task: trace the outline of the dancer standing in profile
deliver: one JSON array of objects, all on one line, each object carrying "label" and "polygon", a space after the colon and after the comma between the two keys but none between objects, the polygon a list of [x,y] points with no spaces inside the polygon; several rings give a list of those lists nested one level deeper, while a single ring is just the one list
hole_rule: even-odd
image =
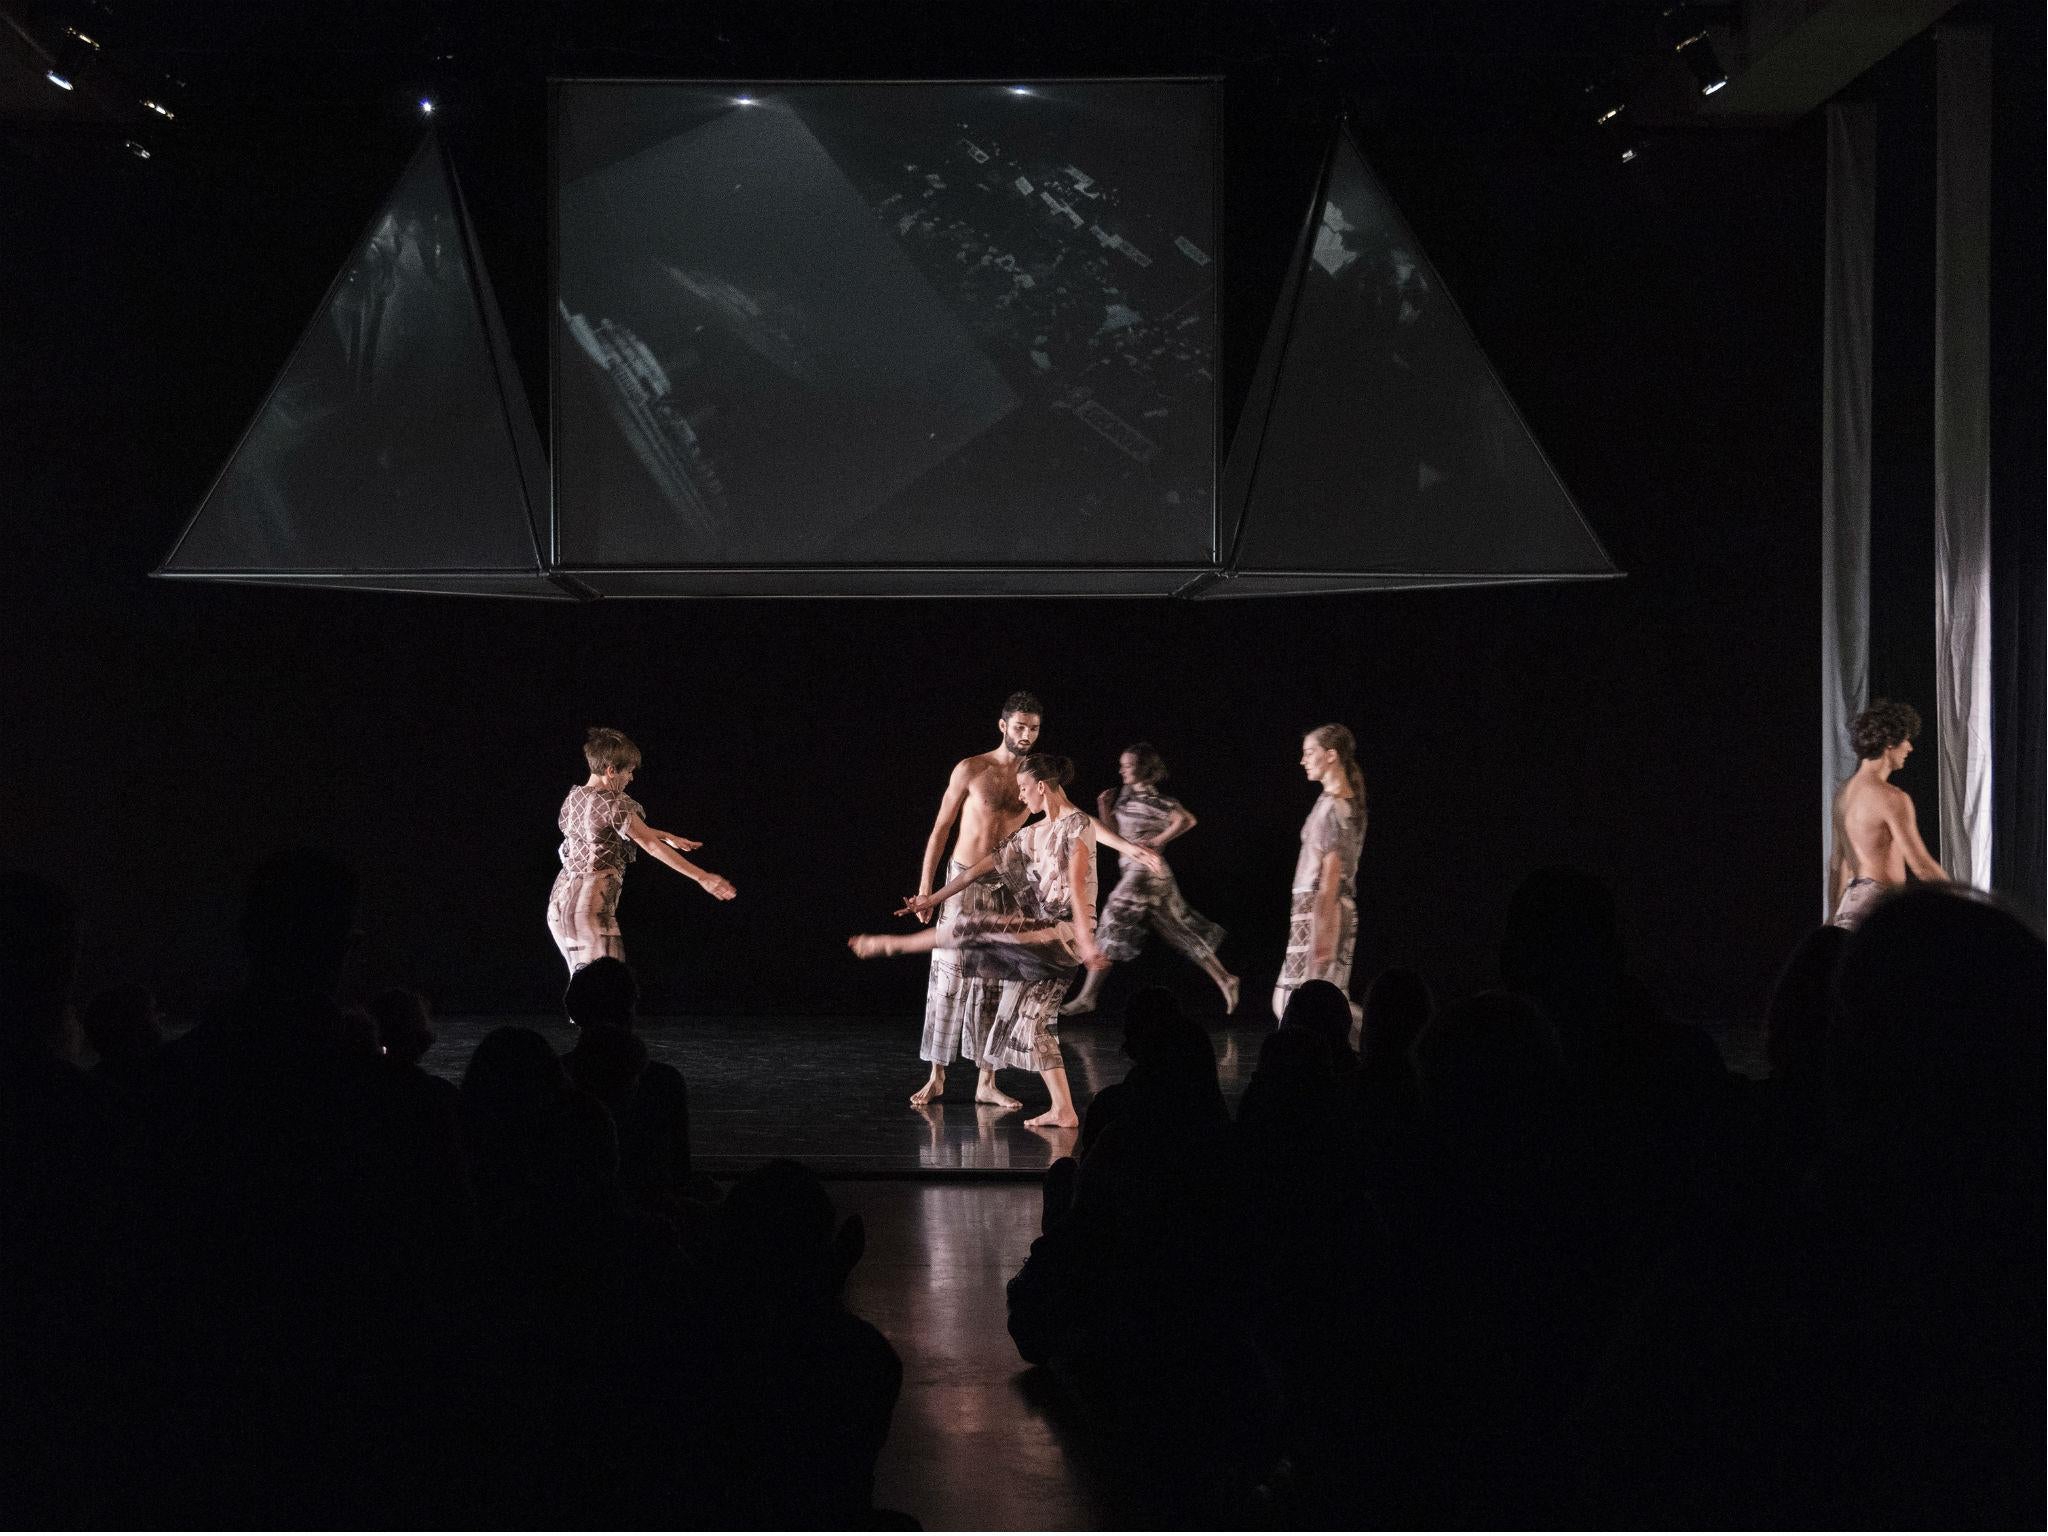
[{"label": "dancer standing in profile", "polygon": [[1879,699],[1856,716],[1850,724],[1850,740],[1860,759],[1857,769],[1836,794],[1833,809],[1833,855],[1830,872],[1831,926],[1853,930],[1880,896],[1904,884],[1908,874],[1920,881],[1947,881],[1949,877],[1923,844],[1910,796],[1889,781],[1905,764],[1922,721],[1910,705]]},{"label": "dancer standing in profile", "polygon": [[[1217,955],[1225,930],[1193,910],[1185,900],[1170,869],[1157,874],[1134,862],[1126,862],[1101,912],[1097,933],[1098,948],[1111,963],[1134,960],[1142,948],[1147,926],[1203,970],[1223,995],[1225,1015],[1235,1012],[1241,980],[1225,968]],[[1198,824],[1194,815],[1158,787],[1168,772],[1161,756],[1149,743],[1139,742],[1125,749],[1118,762],[1122,788],[1104,791],[1098,798],[1099,818],[1131,842],[1157,851]],[[1060,1010],[1064,1016],[1093,1012],[1108,966],[1086,971],[1080,991]]]},{"label": "dancer standing in profile", "polygon": [[583,749],[590,777],[570,790],[559,812],[561,870],[551,891],[547,915],[548,927],[572,975],[580,967],[601,956],[625,958],[616,916],[625,865],[634,859],[636,847],[688,877],[719,901],[731,900],[737,892],[730,880],[697,867],[681,855],[702,846],[700,842],[648,827],[641,805],[625,793],[641,763],[641,751],[621,732],[605,728],[591,728]]},{"label": "dancer standing in profile", "polygon": [[[1272,1001],[1275,1018],[1280,1019],[1294,990],[1310,979],[1328,980],[1347,994],[1357,932],[1355,879],[1366,830],[1366,791],[1362,772],[1356,761],[1353,734],[1345,726],[1328,723],[1303,737],[1301,767],[1323,790],[1303,826],[1292,888],[1288,947]],[[1354,1022],[1360,1013],[1355,1003],[1351,1004]]]},{"label": "dancer standing in profile", "polygon": [[1005,888],[1007,905],[949,910],[939,924],[916,934],[856,934],[847,943],[859,958],[928,953],[944,947],[970,957],[980,973],[1014,982],[998,1027],[984,1043],[980,1056],[988,1067],[1010,1066],[1040,1073],[1052,1100],[1049,1110],[1024,1122],[1029,1126],[1074,1127],[1080,1124],[1064,1069],[1057,1033],[1059,1005],[1076,970],[1107,965],[1095,941],[1096,823],[1068,800],[1063,790],[1073,774],[1069,759],[1036,753],[1020,764],[1016,784],[1025,809],[1043,818],[1013,832],[937,890],[908,898],[896,914],[928,921],[952,898],[991,874]]}]

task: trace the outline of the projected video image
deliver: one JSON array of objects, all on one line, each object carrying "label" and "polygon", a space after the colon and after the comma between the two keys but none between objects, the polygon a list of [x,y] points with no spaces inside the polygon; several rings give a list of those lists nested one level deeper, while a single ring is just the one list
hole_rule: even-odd
[{"label": "projected video image", "polygon": [[579,83],[560,86],[557,113],[555,466],[561,559],[568,565],[1068,563],[1197,563],[1209,558],[1212,535],[1216,345],[1212,90],[1204,83],[993,85],[799,86],[755,93],[695,85]]},{"label": "projected video image", "polygon": [[1405,222],[1347,139],[1340,141],[1301,284],[1239,555],[1247,567],[1449,572],[1605,570],[1607,564]]}]

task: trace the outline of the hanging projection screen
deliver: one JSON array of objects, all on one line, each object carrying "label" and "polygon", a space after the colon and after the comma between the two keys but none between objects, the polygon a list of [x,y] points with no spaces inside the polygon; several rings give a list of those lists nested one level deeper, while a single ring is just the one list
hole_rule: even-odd
[{"label": "hanging projection screen", "polygon": [[856,566],[1203,567],[1214,559],[1217,365],[1217,102],[1211,81],[751,85],[564,80],[554,84],[553,472],[557,563],[569,568],[633,570]]}]

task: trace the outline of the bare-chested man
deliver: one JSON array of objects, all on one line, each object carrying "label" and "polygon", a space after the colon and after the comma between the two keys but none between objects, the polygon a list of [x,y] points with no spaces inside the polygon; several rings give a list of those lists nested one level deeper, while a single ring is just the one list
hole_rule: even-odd
[{"label": "bare-chested man", "polygon": [[[1034,694],[1020,691],[1008,696],[999,719],[1000,742],[993,750],[961,760],[953,769],[924,852],[917,895],[928,896],[943,883],[937,876],[951,836],[954,842],[945,881],[985,858],[1023,826],[1029,815],[1018,788],[1017,769],[1038,743],[1044,709]],[[958,1055],[979,1068],[974,1101],[1014,1110],[1022,1104],[997,1088],[994,1065],[984,1058],[991,1038],[1016,1010],[1023,984],[999,975],[983,975],[972,954],[936,947],[932,952],[920,1056],[931,1065],[928,1079],[909,1101],[916,1106],[928,1105],[943,1093],[947,1066]],[[1014,910],[1014,898],[992,872],[919,920],[947,923],[966,913],[994,914]],[[1158,873],[1165,867],[1151,849],[1142,849],[1096,823],[1097,840]]]},{"label": "bare-chested man", "polygon": [[1949,877],[1922,842],[1910,796],[1888,782],[1913,751],[1912,739],[1922,724],[1916,711],[1909,705],[1880,700],[1856,716],[1850,727],[1851,741],[1861,762],[1836,795],[1833,813],[1833,855],[1830,873],[1831,925],[1853,929],[1879,897],[1905,882],[1908,874],[1922,881],[1946,881]]},{"label": "bare-chested man", "polygon": [[[999,720],[1000,741],[993,750],[963,759],[953,768],[923,856],[917,894],[927,897],[941,882],[937,872],[951,836],[954,850],[945,875],[948,880],[986,856],[1024,823],[1028,814],[1017,787],[1017,768],[1038,740],[1043,710],[1035,695],[1019,691],[1005,701]],[[973,975],[958,950],[939,948],[932,952],[920,1056],[931,1065],[927,1082],[910,1098],[913,1105],[923,1106],[943,1094],[947,1066],[956,1055],[978,1065],[976,1101],[1014,1110],[1022,1105],[996,1087],[995,1068],[982,1059],[982,1048],[1001,1007],[1003,989],[1018,983]],[[961,913],[996,909],[1010,900],[1000,882],[990,875],[972,885],[932,914],[943,922]]]}]

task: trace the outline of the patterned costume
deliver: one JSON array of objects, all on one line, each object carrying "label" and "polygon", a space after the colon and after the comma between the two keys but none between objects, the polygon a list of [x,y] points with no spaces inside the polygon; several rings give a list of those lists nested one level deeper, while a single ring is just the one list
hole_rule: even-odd
[{"label": "patterned costume", "polygon": [[[1117,883],[1104,904],[1097,933],[1099,947],[1106,957],[1119,963],[1137,958],[1148,926],[1182,954],[1199,964],[1217,960],[1217,952],[1225,935],[1224,929],[1195,912],[1185,901],[1170,870],[1157,876],[1131,860],[1125,860]],[[1111,818],[1118,833],[1129,841],[1149,845],[1181,809],[1179,803],[1150,785],[1124,785],[1112,808]]]},{"label": "patterned costume", "polygon": [[564,836],[559,850],[562,868],[553,885],[547,911],[548,927],[571,972],[601,956],[625,958],[616,915],[625,865],[637,856],[625,832],[633,817],[643,814],[639,804],[623,792],[579,785],[571,789],[558,814],[558,825]]},{"label": "patterned costume", "polygon": [[[1094,822],[1076,808],[1055,821],[1042,820],[1025,826],[996,848],[994,873],[1010,899],[1000,908],[992,905],[950,916],[943,942],[968,954],[970,968],[985,977],[1009,980],[981,1048],[981,1061],[992,1067],[1012,1066],[1044,1074],[1063,1066],[1057,1033],[1058,1010],[1080,961],[1073,918],[1079,902],[1093,910],[1097,897]],[[1070,863],[1077,842],[1088,850],[1085,890],[1073,890]]]},{"label": "patterned costume", "polygon": [[[1280,1019],[1294,990],[1310,979],[1326,980],[1348,992],[1357,928],[1355,878],[1365,833],[1365,815],[1361,804],[1324,793],[1317,801],[1304,824],[1292,889],[1288,948],[1273,996],[1274,1015]],[[1330,961],[1320,968],[1311,965],[1314,916],[1319,896],[1324,855],[1333,851],[1339,855],[1338,932]]]},{"label": "patterned costume", "polygon": [[1867,916],[1869,911],[1890,888],[1869,877],[1856,877],[1846,887],[1836,911],[1829,921],[1828,925],[1852,931]]},{"label": "patterned costume", "polygon": [[[957,1055],[978,1066],[983,1065],[982,1050],[1006,1006],[1014,1013],[1016,981],[987,973],[974,956],[944,945],[948,928],[963,919],[1014,916],[1018,910],[1005,884],[992,872],[945,901],[935,915],[942,947],[932,950],[920,1058],[943,1068]],[[955,860],[948,865],[947,883],[958,876],[966,866]]]}]

